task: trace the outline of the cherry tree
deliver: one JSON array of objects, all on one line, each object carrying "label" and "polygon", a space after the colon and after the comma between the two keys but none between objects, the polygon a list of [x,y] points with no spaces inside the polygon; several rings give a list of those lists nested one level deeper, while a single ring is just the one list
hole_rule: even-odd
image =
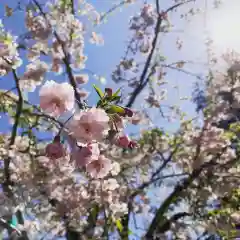
[{"label": "cherry tree", "polygon": [[[0,73],[3,80],[13,79],[14,87],[0,92],[0,110],[11,125],[10,131],[1,135],[0,142],[1,165],[0,172],[0,182],[2,189],[0,193],[0,224],[2,232],[7,231],[9,239],[56,239],[62,237],[69,239],[213,239],[221,236],[225,239],[237,236],[240,222],[239,203],[239,168],[238,163],[239,145],[238,141],[239,131],[238,114],[239,106],[239,56],[231,51],[217,60],[211,50],[211,40],[206,38],[209,57],[206,74],[202,77],[185,69],[185,65],[192,62],[182,59],[171,64],[161,52],[161,38],[173,31],[169,15],[174,13],[179,21],[190,21],[191,17],[203,13],[196,1],[190,0],[167,1],[168,6],[163,8],[159,0],[143,2],[139,11],[129,19],[129,30],[131,35],[122,58],[110,76],[117,88],[92,84],[91,78],[103,79],[94,73],[90,76],[81,72],[86,68],[87,56],[85,49],[85,41],[101,46],[104,41],[100,33],[93,31],[94,27],[102,24],[110,15],[120,7],[126,8],[130,5],[135,4],[138,0],[127,0],[117,3],[104,14],[99,14],[93,5],[84,0],[71,0],[45,1],[31,0],[16,2],[14,7],[5,6],[5,17],[0,26]],[[193,118],[176,105],[163,106],[167,93],[165,86],[169,71],[181,72],[204,84],[204,90],[195,92],[194,99],[198,106],[198,111]],[[18,12],[24,18],[25,28],[21,36],[15,36],[13,30],[5,26],[5,19],[13,18]],[[94,105],[90,105],[87,100],[89,94],[84,88],[84,84],[90,84],[97,97]],[[159,119],[164,119],[168,125],[172,125],[172,118],[177,124],[177,130],[172,133],[157,123]],[[24,96],[28,92],[34,92],[39,98],[38,104],[34,104]],[[136,137],[126,133],[126,128],[135,125],[140,133]],[[184,43],[178,37],[172,48],[181,49]],[[218,61],[225,61],[225,68],[219,71]],[[219,7],[220,1],[211,1],[212,7]],[[150,118],[153,112],[156,119]],[[200,5],[206,2],[199,0]]]}]

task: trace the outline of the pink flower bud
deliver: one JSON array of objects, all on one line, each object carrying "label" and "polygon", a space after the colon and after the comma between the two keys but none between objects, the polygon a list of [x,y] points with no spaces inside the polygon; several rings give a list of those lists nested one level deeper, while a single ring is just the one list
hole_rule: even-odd
[{"label": "pink flower bud", "polygon": [[131,109],[127,108],[125,108],[125,113],[128,117],[132,117],[133,115],[133,111]]},{"label": "pink flower bud", "polygon": [[131,150],[132,149],[137,147],[137,143],[134,141],[130,141],[128,146]]},{"label": "pink flower bud", "polygon": [[111,160],[107,159],[104,155],[100,155],[98,158],[94,159],[86,166],[86,171],[92,176],[90,177],[97,178],[104,178],[110,171],[112,167]]},{"label": "pink flower bud", "polygon": [[129,144],[130,144],[130,140],[128,136],[125,135],[123,136],[118,137],[117,142],[117,143],[120,147],[127,148],[128,148]]},{"label": "pink flower bud", "polygon": [[113,92],[111,88],[105,88],[105,93],[106,91],[107,96],[111,97]]},{"label": "pink flower bud", "polygon": [[60,158],[66,156],[66,152],[64,147],[63,146],[60,142],[55,141],[55,140],[54,138],[54,142],[47,145],[45,150],[46,156],[53,160],[59,159]]}]

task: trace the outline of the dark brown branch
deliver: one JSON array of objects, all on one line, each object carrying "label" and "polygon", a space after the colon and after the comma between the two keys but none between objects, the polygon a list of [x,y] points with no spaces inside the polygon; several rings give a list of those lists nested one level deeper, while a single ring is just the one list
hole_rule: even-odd
[{"label": "dark brown branch", "polygon": [[[82,109],[83,107],[83,105],[79,94],[77,89],[77,85],[70,66],[70,58],[69,54],[65,51],[65,49],[64,45],[56,31],[53,32],[57,40],[60,45],[61,45],[64,56],[63,61],[66,68],[67,76],[68,74],[69,81],[72,86],[74,90],[75,99],[77,100],[77,103],[79,107],[79,109]],[[45,12],[43,11],[41,6],[38,2],[37,0],[33,0],[40,12],[43,16],[48,23],[48,21]]]},{"label": "dark brown branch", "polygon": [[170,217],[170,219],[166,220],[161,226],[157,228],[157,233],[163,233],[169,231],[171,227],[171,224],[175,223],[175,222],[184,217],[189,216],[190,216],[190,214],[186,212],[180,212],[178,213],[177,213]]},{"label": "dark brown branch", "polygon": [[[215,164],[217,159],[221,156],[226,149],[225,147],[221,153],[220,153],[210,161],[203,164],[202,165],[202,166],[198,168],[193,170],[189,177],[182,182],[177,185],[173,191],[163,203],[157,211],[157,212],[152,221],[146,234],[146,239],[153,239],[154,234],[155,230],[159,227],[163,215],[167,210],[170,204],[174,203],[177,198],[179,198],[183,191],[187,189],[192,183],[195,179],[199,177],[203,170],[214,165]],[[194,159],[197,160],[198,157],[200,153],[200,143],[197,148],[196,154]]]},{"label": "dark brown branch", "polygon": [[139,84],[135,89],[131,95],[131,96],[127,104],[126,103],[126,107],[131,107],[136,99],[136,98],[141,91],[142,91],[146,84],[144,84],[144,81],[147,73],[150,66],[151,61],[157,44],[157,42],[159,31],[162,21],[161,15],[160,17],[159,15],[155,28],[155,35],[154,37],[151,45],[152,47],[147,59],[142,73],[140,77]]},{"label": "dark brown branch", "polygon": [[74,16],[75,14],[74,1],[75,0],[71,0],[71,12]]},{"label": "dark brown branch", "polygon": [[[14,80],[16,85],[16,87],[18,94],[18,98],[16,110],[15,120],[13,126],[9,144],[9,148],[10,147],[13,145],[14,145],[17,134],[18,126],[20,121],[20,117],[22,113],[23,107],[23,98],[19,83],[19,79],[16,73],[15,69],[12,70]],[[3,185],[4,187],[4,191],[8,193],[9,197],[13,197],[12,194],[12,192],[10,186],[12,185],[10,173],[9,168],[11,158],[9,157],[5,159],[4,160],[4,167],[5,181]],[[22,213],[19,211],[17,211],[17,217],[19,221],[20,224],[24,224],[24,219],[23,221]],[[21,233],[22,237],[24,240],[28,240],[27,232],[26,231],[22,231]],[[10,232],[12,232],[13,229],[12,228]]]},{"label": "dark brown branch", "polygon": [[[126,107],[132,107],[132,106],[135,101],[137,97],[145,87],[149,81],[150,78],[145,79],[153,57],[157,43],[158,35],[159,35],[159,31],[162,21],[162,15],[158,13],[158,16],[157,22],[155,28],[155,35],[154,37],[151,45],[152,47],[147,59],[142,73],[140,77],[139,84],[132,93],[130,98],[127,104],[126,103]],[[171,11],[184,4],[195,1],[196,0],[189,0],[184,2],[176,4],[167,9],[164,13],[165,14]],[[156,2],[156,7],[158,12],[159,12],[159,4],[157,0]]]},{"label": "dark brown branch", "polygon": [[203,78],[197,74],[194,73],[186,70],[184,69],[179,68],[171,65],[164,65],[163,63],[162,67],[168,68],[174,70],[184,73],[191,76],[195,77],[200,80],[203,80]]}]

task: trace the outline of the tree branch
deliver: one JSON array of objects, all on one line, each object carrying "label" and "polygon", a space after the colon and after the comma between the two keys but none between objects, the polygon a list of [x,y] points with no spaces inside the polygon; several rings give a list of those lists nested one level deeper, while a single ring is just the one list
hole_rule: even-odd
[{"label": "tree branch", "polygon": [[[153,57],[157,43],[158,36],[160,27],[162,22],[162,16],[163,15],[159,14],[159,4],[158,0],[156,0],[156,8],[158,12],[158,17],[157,22],[155,28],[155,35],[152,42],[152,48],[149,54],[144,67],[143,70],[143,71],[140,77],[139,84],[132,93],[130,98],[127,104],[126,103],[126,107],[132,107],[132,106],[135,101],[137,97],[145,87],[149,81],[149,78],[145,79]],[[168,8],[164,13],[168,13],[168,12],[172,11],[178,7],[179,7],[184,4],[195,1],[196,0],[189,0],[184,2],[176,4]]]},{"label": "tree branch", "polygon": [[[18,94],[18,98],[16,110],[15,120],[13,126],[9,144],[10,149],[12,145],[14,145],[17,134],[18,127],[23,108],[23,98],[19,83],[19,79],[16,73],[16,71],[14,68],[12,71],[14,80],[16,85],[16,87]],[[3,185],[4,190],[9,196],[14,197],[11,195],[13,195],[11,190],[10,187],[12,185],[11,178],[9,170],[9,167],[11,158],[9,157],[5,159],[4,160],[4,167],[5,181]],[[17,216],[21,223],[19,224],[24,224],[24,219],[23,221],[22,213],[19,211],[17,211]],[[26,231],[22,231],[21,234],[23,238],[23,239],[28,240],[27,232]],[[7,228],[11,233],[13,229],[11,228],[12,229]]]},{"label": "tree branch", "polygon": [[159,31],[162,21],[162,17],[160,16],[158,16],[157,22],[155,28],[155,35],[152,41],[151,47],[152,45],[152,47],[147,59],[145,65],[143,69],[143,71],[140,77],[139,84],[135,89],[131,95],[131,96],[127,104],[126,103],[126,107],[131,107],[136,99],[136,98],[141,91],[142,91],[146,84],[144,84],[144,80],[147,74],[155,49],[156,48]]},{"label": "tree branch", "polygon": [[[19,122],[23,107],[23,99],[19,84],[19,80],[18,78],[15,70],[13,70],[13,75],[15,82],[18,94],[18,99],[16,112],[15,119],[13,126],[10,140],[9,144],[10,148],[14,144],[17,133]],[[9,185],[11,185],[10,173],[9,171],[10,157],[9,157],[5,159],[4,160],[4,166],[5,182],[5,186],[8,190]]]},{"label": "tree branch", "polygon": [[177,213],[170,217],[170,219],[166,220],[161,226],[157,228],[157,232],[159,233],[163,233],[169,230],[170,230],[171,226],[171,224],[175,223],[178,220],[184,217],[189,216],[190,216],[190,214],[186,212],[180,212],[178,213]]},{"label": "tree branch", "polygon": [[[74,90],[75,99],[77,100],[77,103],[79,107],[79,109],[82,109],[84,105],[83,105],[79,94],[77,89],[77,85],[70,66],[70,58],[69,54],[65,51],[65,48],[63,43],[55,30],[53,31],[54,35],[56,38],[58,42],[61,46],[62,50],[64,54],[64,56],[63,61],[66,68],[67,76],[68,74],[69,81],[72,86]],[[46,15],[42,9],[41,5],[39,4],[37,0],[33,0],[33,1],[47,22],[48,22]]]},{"label": "tree branch", "polygon": [[[161,219],[163,215],[166,211],[170,204],[174,203],[177,198],[181,195],[184,190],[188,188],[195,179],[201,174],[204,169],[210,166],[214,166],[214,165],[216,161],[223,153],[226,149],[225,147],[221,153],[220,153],[210,161],[203,164],[202,165],[202,166],[198,168],[193,170],[192,174],[186,179],[181,183],[177,185],[173,191],[163,203],[157,211],[156,215],[154,217],[146,234],[146,239],[153,239],[153,236],[155,231],[161,222]],[[200,147],[198,147],[196,153],[195,158],[196,160],[200,153]]]}]

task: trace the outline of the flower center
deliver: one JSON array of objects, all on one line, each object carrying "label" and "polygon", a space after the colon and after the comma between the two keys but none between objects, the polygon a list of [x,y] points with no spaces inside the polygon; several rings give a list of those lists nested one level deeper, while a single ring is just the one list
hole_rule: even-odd
[{"label": "flower center", "polygon": [[91,132],[91,128],[89,124],[88,123],[84,123],[83,126],[85,130],[86,133],[90,133]]},{"label": "flower center", "polygon": [[61,100],[59,98],[55,97],[56,98],[52,99],[51,104],[55,105],[56,108],[60,108],[61,106]]},{"label": "flower center", "polygon": [[103,165],[100,161],[99,163],[99,160],[97,160],[92,164],[94,164],[94,168],[95,168],[97,172],[100,172],[103,167]]}]

